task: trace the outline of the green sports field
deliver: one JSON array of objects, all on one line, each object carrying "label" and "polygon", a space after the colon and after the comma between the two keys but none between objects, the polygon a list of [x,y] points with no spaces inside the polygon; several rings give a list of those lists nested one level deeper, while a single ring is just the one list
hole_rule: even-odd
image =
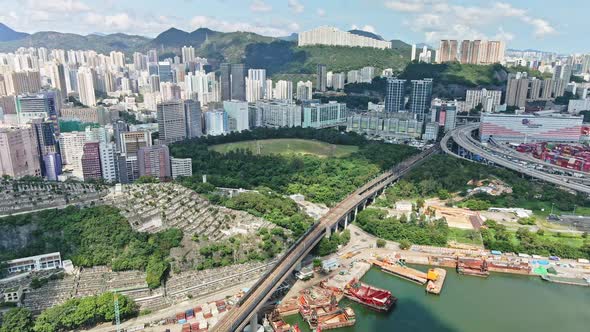
[{"label": "green sports field", "polygon": [[323,157],[339,157],[346,156],[358,150],[358,146],[336,145],[314,140],[296,139],[267,139],[269,140],[247,141],[215,145],[209,148],[215,151],[225,153],[239,149],[246,149],[251,151],[256,154],[266,155],[273,154],[281,154],[285,155],[298,154],[308,154]]}]

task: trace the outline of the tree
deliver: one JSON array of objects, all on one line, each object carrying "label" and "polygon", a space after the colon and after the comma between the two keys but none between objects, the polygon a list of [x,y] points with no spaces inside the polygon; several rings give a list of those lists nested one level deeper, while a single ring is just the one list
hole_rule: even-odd
[{"label": "tree", "polygon": [[422,209],[425,205],[425,200],[422,198],[418,198],[416,202],[416,205],[417,209]]},{"label": "tree", "polygon": [[382,239],[378,239],[377,238],[376,243],[377,248],[384,248],[386,245],[386,241]]},{"label": "tree", "polygon": [[409,240],[404,240],[406,239],[399,241],[399,246],[401,250],[406,250],[410,248],[412,244]]},{"label": "tree", "polygon": [[33,332],[33,322],[31,313],[28,309],[22,308],[12,308],[2,316],[2,324],[0,328],[0,332]]},{"label": "tree", "polygon": [[322,264],[322,263],[321,259],[317,258],[314,258],[312,263],[314,268],[320,267]]}]

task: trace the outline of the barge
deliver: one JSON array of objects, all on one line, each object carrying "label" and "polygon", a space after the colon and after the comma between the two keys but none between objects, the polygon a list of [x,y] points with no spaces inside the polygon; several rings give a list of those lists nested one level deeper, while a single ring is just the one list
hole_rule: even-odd
[{"label": "barge", "polygon": [[372,309],[382,312],[388,312],[397,301],[390,291],[370,286],[355,279],[353,279],[346,286],[344,292],[344,296],[351,300],[366,306]]}]

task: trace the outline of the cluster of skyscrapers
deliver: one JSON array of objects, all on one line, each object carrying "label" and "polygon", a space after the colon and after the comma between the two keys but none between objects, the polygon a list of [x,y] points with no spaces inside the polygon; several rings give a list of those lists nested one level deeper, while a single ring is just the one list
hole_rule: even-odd
[{"label": "cluster of skyscrapers", "polygon": [[460,43],[456,40],[441,40],[439,48],[436,54],[436,60],[438,63],[453,62],[459,62],[463,64],[476,64],[481,65],[499,63],[503,61],[505,54],[506,46],[504,41],[480,40],[464,40]]}]

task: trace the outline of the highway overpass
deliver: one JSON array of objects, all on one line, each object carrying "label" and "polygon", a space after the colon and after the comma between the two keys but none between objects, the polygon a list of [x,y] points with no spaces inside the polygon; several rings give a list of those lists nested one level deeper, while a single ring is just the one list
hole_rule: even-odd
[{"label": "highway overpass", "polygon": [[333,229],[337,228],[340,223],[345,226],[353,220],[357,212],[371,202],[388,186],[393,183],[423,161],[439,151],[440,146],[436,145],[400,163],[391,170],[386,172],[359,188],[334,207],[293,244],[279,260],[277,264],[252,287],[237,307],[231,310],[213,327],[212,331],[223,332],[241,331],[252,319],[256,319],[257,313],[265,304],[276,289],[289,275],[300,261],[314,248],[325,235],[329,236]]},{"label": "highway overpass", "polygon": [[449,145],[452,140],[459,146],[469,152],[497,165],[510,169],[531,177],[582,193],[590,194],[590,186],[577,182],[579,179],[573,177],[551,174],[528,167],[507,158],[509,156],[499,151],[485,148],[473,139],[472,133],[479,128],[479,123],[475,123],[458,127],[446,134],[441,141],[441,149],[446,153],[463,159],[470,160],[452,151]]}]

